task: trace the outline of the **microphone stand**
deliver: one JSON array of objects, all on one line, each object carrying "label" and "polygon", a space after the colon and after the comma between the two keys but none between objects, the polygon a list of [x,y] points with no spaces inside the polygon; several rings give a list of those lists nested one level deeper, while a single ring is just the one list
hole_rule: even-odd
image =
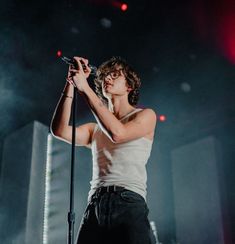
[{"label": "microphone stand", "polygon": [[[77,100],[77,92],[76,87],[74,87],[73,92],[72,114],[72,138],[71,155],[71,159],[70,188],[70,210],[68,214],[68,234],[67,243],[70,244],[74,244],[74,225],[75,221],[74,204],[74,165],[75,159],[76,131],[76,120]],[[77,64],[75,60],[73,58],[69,58],[64,56],[60,58],[64,61],[64,62],[77,68]],[[91,71],[90,75],[96,76],[97,67],[96,69],[96,67],[92,65],[87,65],[90,67]],[[83,68],[85,69],[87,67],[82,63]]]},{"label": "microphone stand", "polygon": [[75,148],[76,140],[75,142],[76,136],[76,120],[77,100],[77,94],[76,87],[74,87],[73,94],[72,113],[72,137],[71,156],[71,165],[70,184],[70,210],[68,214],[68,228],[69,226],[68,235],[68,240],[67,238],[68,244],[74,244],[74,225],[75,221],[74,204],[74,172],[75,152]]}]

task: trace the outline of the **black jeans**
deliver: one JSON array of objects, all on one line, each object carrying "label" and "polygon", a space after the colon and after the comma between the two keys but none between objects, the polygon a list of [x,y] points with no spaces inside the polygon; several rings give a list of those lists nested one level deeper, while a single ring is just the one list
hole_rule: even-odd
[{"label": "black jeans", "polygon": [[149,210],[143,197],[135,192],[124,189],[119,191],[113,192],[95,193],[92,197],[85,211],[80,227],[76,244],[155,244],[156,241],[149,223],[148,216]]}]

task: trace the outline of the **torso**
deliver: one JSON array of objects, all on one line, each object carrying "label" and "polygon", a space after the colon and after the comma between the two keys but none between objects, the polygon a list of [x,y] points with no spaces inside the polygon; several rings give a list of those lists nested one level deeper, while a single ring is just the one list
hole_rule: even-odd
[{"label": "torso", "polygon": [[[97,125],[93,135],[91,145],[93,166],[92,169],[92,180],[90,181],[91,187],[89,193],[88,202],[96,189],[102,186],[115,185],[124,187],[141,195],[146,200],[147,189],[146,188],[147,178],[146,165],[150,155],[153,142],[153,132],[139,138],[123,143],[114,143],[102,132],[101,128]],[[133,120],[142,109],[136,109],[119,120],[124,124],[131,120]]]}]

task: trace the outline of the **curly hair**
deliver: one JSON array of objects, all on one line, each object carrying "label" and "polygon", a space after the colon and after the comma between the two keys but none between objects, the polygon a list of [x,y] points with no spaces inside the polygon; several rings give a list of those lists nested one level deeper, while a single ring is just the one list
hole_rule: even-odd
[{"label": "curly hair", "polygon": [[106,75],[110,72],[114,71],[118,68],[121,67],[124,75],[127,81],[127,84],[133,89],[129,92],[128,97],[128,101],[131,105],[135,106],[137,104],[139,97],[139,89],[141,85],[140,78],[129,64],[127,64],[126,60],[118,56],[113,56],[108,60],[101,64],[98,68],[96,75],[97,75],[95,79],[94,78],[95,88],[96,92],[99,98],[107,105],[108,101],[107,100],[104,96],[102,92],[102,82],[103,82]]}]

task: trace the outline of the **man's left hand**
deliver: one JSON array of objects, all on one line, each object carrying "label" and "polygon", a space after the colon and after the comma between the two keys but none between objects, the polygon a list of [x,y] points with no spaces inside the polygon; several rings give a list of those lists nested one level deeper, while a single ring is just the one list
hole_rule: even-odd
[{"label": "man's left hand", "polygon": [[[77,88],[80,92],[84,92],[87,87],[89,87],[89,85],[87,81],[88,76],[89,77],[91,70],[88,65],[88,60],[80,57],[74,57],[75,61],[76,59],[78,69],[75,69],[71,67],[69,71],[73,74],[72,78],[74,86],[78,87]],[[85,68],[85,70],[83,66],[84,64]],[[82,64],[83,63],[83,65]]]}]

